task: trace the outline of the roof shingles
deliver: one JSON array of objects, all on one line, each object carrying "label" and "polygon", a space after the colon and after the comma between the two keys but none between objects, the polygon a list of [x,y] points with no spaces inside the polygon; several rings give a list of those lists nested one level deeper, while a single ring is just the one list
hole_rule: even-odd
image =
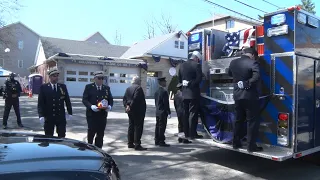
[{"label": "roof shingles", "polygon": [[74,54],[91,55],[98,56],[115,57],[119,57],[129,49],[129,47],[127,46],[121,46],[113,45],[102,43],[96,43],[88,41],[83,41],[71,40],[55,38],[45,37],[41,37],[41,42],[45,52],[46,58],[48,58],[58,53],[67,53]]}]

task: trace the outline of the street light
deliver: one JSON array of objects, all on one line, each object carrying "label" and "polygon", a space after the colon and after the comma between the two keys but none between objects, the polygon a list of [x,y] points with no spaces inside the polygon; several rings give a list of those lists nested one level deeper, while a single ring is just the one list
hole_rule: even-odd
[{"label": "street light", "polygon": [[11,51],[9,50],[11,49],[7,48],[3,51],[7,53]]}]

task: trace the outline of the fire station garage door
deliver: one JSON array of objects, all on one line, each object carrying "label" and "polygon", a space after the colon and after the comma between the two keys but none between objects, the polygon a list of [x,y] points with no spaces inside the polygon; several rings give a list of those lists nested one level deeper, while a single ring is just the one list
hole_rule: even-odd
[{"label": "fire station garage door", "polygon": [[66,66],[65,69],[65,81],[64,81],[68,89],[69,95],[72,96],[78,96],[78,97],[83,95],[83,92],[86,85],[92,82],[94,77],[93,74],[96,71],[101,71],[101,66],[95,65],[89,65],[71,64],[73,65]]},{"label": "fire station garage door", "polygon": [[124,94],[127,88],[131,85],[132,77],[136,76],[136,75],[140,76],[140,68],[117,67],[110,67],[109,70],[109,78],[108,76],[109,82],[109,87],[110,85],[112,95],[115,96],[122,97]]}]

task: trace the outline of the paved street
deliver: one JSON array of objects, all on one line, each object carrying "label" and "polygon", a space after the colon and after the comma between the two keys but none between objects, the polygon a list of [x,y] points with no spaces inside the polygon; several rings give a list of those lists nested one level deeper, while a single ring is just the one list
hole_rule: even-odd
[{"label": "paved street", "polygon": [[[145,121],[144,132],[142,142],[145,147],[150,148],[146,152],[137,152],[127,148],[126,141],[128,122],[127,117],[121,105],[121,100],[115,100],[115,105],[113,111],[109,113],[109,117],[105,134],[104,150],[113,156],[119,166],[123,180],[141,180],[146,179],[150,180],[171,179],[194,179],[198,180],[229,179],[239,180],[244,179],[306,179],[311,180],[316,179],[320,179],[320,168],[314,164],[298,160],[290,160],[281,163],[230,151],[207,146],[203,144],[195,142],[190,145],[185,145],[177,143],[177,139],[173,134],[177,132],[177,119],[175,115],[168,121],[167,134],[167,142],[173,146],[169,148],[154,147],[153,142],[153,137],[155,122],[155,113],[153,100],[147,100],[148,110]],[[12,108],[10,115],[8,125],[10,130],[19,131],[30,131],[43,133],[39,121],[36,108],[37,104],[37,96],[32,98],[24,97],[20,98],[21,106],[22,120],[26,128],[22,129],[17,129],[15,115]],[[67,133],[67,137],[86,141],[86,130],[85,109],[80,98],[72,98],[72,101],[74,113],[73,120],[68,122]],[[4,107],[4,102],[1,98],[0,104],[1,124]]]}]

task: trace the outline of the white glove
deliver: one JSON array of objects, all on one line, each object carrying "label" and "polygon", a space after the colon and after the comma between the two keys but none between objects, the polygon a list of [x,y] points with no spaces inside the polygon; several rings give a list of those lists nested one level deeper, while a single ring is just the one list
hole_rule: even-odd
[{"label": "white glove", "polygon": [[183,86],[188,86],[189,81],[183,80],[182,83]]},{"label": "white glove", "polygon": [[237,83],[238,87],[238,88],[243,89],[244,89],[244,86],[242,81],[240,81]]},{"label": "white glove", "polygon": [[172,118],[171,117],[170,113],[168,116],[168,119]]},{"label": "white glove", "polygon": [[39,119],[41,124],[43,125],[44,123],[44,119],[45,121],[44,117],[40,117]]},{"label": "white glove", "polygon": [[96,105],[92,105],[91,108],[94,112],[98,112],[99,110],[97,106]]},{"label": "white glove", "polygon": [[112,109],[112,108],[109,104],[107,109],[111,111]]},{"label": "white glove", "polygon": [[66,120],[68,121],[72,119],[72,115],[68,114],[66,114]]}]

